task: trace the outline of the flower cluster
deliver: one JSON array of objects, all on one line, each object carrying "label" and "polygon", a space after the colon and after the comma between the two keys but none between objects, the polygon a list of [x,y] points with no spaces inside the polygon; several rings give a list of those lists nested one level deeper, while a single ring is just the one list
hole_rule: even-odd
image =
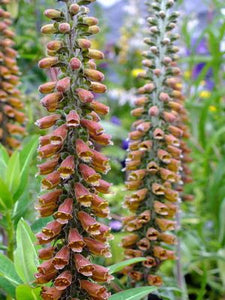
[{"label": "flower cluster", "polygon": [[102,52],[91,48],[91,43],[87,37],[99,32],[98,22],[96,18],[88,16],[89,10],[86,5],[95,0],[69,0],[64,2],[61,9],[49,9],[45,10],[45,16],[52,20],[52,23],[43,26],[40,31],[44,34],[55,34],[56,38],[47,44],[47,51],[48,57],[42,59],[39,63],[39,67],[43,69],[50,69],[52,73],[58,74],[56,80],[42,84],[38,90],[44,95],[40,102],[50,114],[40,119],[36,123],[40,129],[47,129],[53,127],[50,133],[41,137],[38,152],[40,159],[45,160],[38,166],[40,175],[44,175],[42,182],[42,188],[45,192],[39,197],[38,211],[42,217],[53,216],[53,221],[47,224],[37,236],[39,244],[47,246],[39,251],[39,258],[45,261],[38,267],[38,273],[34,275],[38,284],[52,282],[52,286],[44,286],[41,293],[42,299],[108,299],[109,295],[106,288],[98,283],[109,282],[112,278],[107,268],[93,263],[91,259],[91,255],[106,257],[111,255],[107,241],[112,237],[109,227],[97,221],[96,217],[105,218],[109,217],[109,207],[107,201],[100,197],[98,193],[105,194],[109,192],[110,184],[102,179],[100,173],[104,174],[108,172],[110,168],[108,158],[96,150],[96,144],[102,146],[111,144],[109,135],[105,134],[100,122],[100,115],[105,115],[110,111],[108,107],[94,99],[94,93],[102,93],[106,92],[106,87],[102,82],[105,76],[97,70],[95,60],[101,60],[104,56]]},{"label": "flower cluster", "polygon": [[148,31],[150,36],[144,40],[150,49],[143,52],[144,59],[143,64],[146,69],[140,76],[148,82],[138,90],[138,96],[135,102],[136,107],[131,114],[139,119],[133,123],[133,129],[129,135],[129,152],[126,161],[126,170],[128,174],[126,184],[127,189],[131,192],[126,196],[124,204],[133,214],[124,218],[124,229],[130,233],[122,239],[122,244],[125,249],[125,258],[146,257],[145,261],[126,268],[124,272],[130,277],[133,282],[142,282],[152,285],[160,286],[163,280],[157,273],[162,262],[166,260],[175,259],[175,254],[171,246],[176,243],[176,237],[169,232],[176,229],[176,216],[179,202],[183,194],[183,182],[190,182],[189,170],[185,164],[191,160],[188,156],[189,150],[184,140],[189,136],[186,124],[187,118],[186,110],[183,105],[184,98],[181,92],[180,70],[177,66],[177,53],[179,49],[173,43],[180,37],[172,31],[176,25],[178,13],[171,10],[174,4],[174,0],[158,0],[148,5],[151,16],[147,19],[149,27]]},{"label": "flower cluster", "polygon": [[[18,78],[19,70],[16,60],[17,52],[13,49],[14,43],[13,38],[14,40],[15,33],[9,28],[12,23],[10,13],[0,7],[0,141],[8,150],[10,152],[14,149],[20,147],[20,142],[21,136],[25,136],[25,129],[22,125],[25,120],[25,114],[21,111],[23,108],[23,104],[20,99],[21,95],[20,91],[16,88],[19,83],[19,76]],[[2,6],[9,3],[9,0],[1,0],[0,3]]]}]

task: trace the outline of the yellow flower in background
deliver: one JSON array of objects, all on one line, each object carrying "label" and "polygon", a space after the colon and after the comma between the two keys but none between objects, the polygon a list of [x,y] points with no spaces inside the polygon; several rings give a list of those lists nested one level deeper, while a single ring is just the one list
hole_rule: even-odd
[{"label": "yellow flower in background", "polygon": [[184,78],[186,79],[190,79],[191,77],[191,71],[189,70],[187,71],[185,71],[184,74]]},{"label": "yellow flower in background", "polygon": [[209,111],[212,112],[216,112],[217,111],[217,107],[213,105],[210,105],[209,107]]},{"label": "yellow flower in background", "polygon": [[90,48],[94,49],[98,49],[99,48],[99,44],[97,40],[95,39],[93,40],[92,40],[91,44],[92,42],[92,47]]},{"label": "yellow flower in background", "polygon": [[204,90],[199,93],[199,97],[203,99],[207,99],[211,96],[211,92],[206,90]]},{"label": "yellow flower in background", "polygon": [[139,73],[144,72],[144,70],[142,69],[133,69],[131,73],[133,77],[138,77]]}]

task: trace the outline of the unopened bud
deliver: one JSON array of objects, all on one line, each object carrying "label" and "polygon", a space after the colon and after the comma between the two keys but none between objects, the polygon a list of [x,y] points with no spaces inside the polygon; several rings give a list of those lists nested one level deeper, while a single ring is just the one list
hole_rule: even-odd
[{"label": "unopened bud", "polygon": [[105,93],[107,89],[107,87],[105,85],[98,82],[91,82],[91,86],[90,87],[93,92],[98,93]]},{"label": "unopened bud", "polygon": [[59,26],[59,32],[62,33],[69,33],[71,29],[70,24],[68,23],[61,23]]},{"label": "unopened bud", "polygon": [[104,53],[98,50],[93,49],[89,49],[88,55],[90,58],[99,60],[104,59]]},{"label": "unopened bud", "polygon": [[91,42],[89,40],[85,39],[78,39],[77,42],[79,47],[83,49],[89,49],[91,46]]},{"label": "unopened bud", "polygon": [[166,13],[164,11],[160,11],[159,14],[159,16],[163,19],[166,17]]},{"label": "unopened bud", "polygon": [[149,67],[149,69],[152,65],[152,61],[148,59],[146,59],[142,61],[142,63],[145,67]]},{"label": "unopened bud", "polygon": [[156,69],[152,72],[158,77],[161,75],[161,70],[160,69]]},{"label": "unopened bud", "polygon": [[47,49],[51,51],[57,51],[63,47],[63,45],[62,41],[56,40],[52,41],[50,41],[47,45]]},{"label": "unopened bud", "polygon": [[152,106],[149,110],[149,115],[154,117],[159,115],[159,108],[156,106]]},{"label": "unopened bud", "polygon": [[76,70],[80,69],[81,65],[81,63],[79,59],[75,57],[71,59],[70,62],[70,66],[72,70]]},{"label": "unopened bud", "polygon": [[54,25],[55,24],[48,24],[41,27],[41,33],[46,34],[53,34],[57,32],[57,30]]},{"label": "unopened bud", "polygon": [[169,57],[167,56],[163,59],[163,63],[166,65],[169,65],[172,61],[173,60]]},{"label": "unopened bud", "polygon": [[157,54],[158,52],[158,48],[156,46],[152,46],[151,48],[150,46],[150,49],[153,54]]},{"label": "unopened bud", "polygon": [[151,27],[150,28],[150,32],[154,34],[159,32],[159,30],[157,26],[153,26]]},{"label": "unopened bud", "polygon": [[92,80],[100,82],[104,80],[104,74],[101,72],[96,70],[90,69],[86,69],[85,68],[84,73],[90,80]]},{"label": "unopened bud", "polygon": [[60,92],[65,93],[70,87],[70,77],[66,77],[62,79],[57,82],[56,87],[57,91]]},{"label": "unopened bud", "polygon": [[92,34],[96,34],[100,32],[100,28],[98,26],[94,25],[95,26],[90,26],[88,30],[88,33]]},{"label": "unopened bud", "polygon": [[71,4],[69,10],[69,11],[71,15],[75,15],[79,12],[80,8],[80,6],[76,4]]},{"label": "unopened bud", "polygon": [[167,102],[169,101],[169,95],[167,93],[161,92],[163,93],[160,93],[159,97],[160,101]]},{"label": "unopened bud", "polygon": [[39,62],[38,67],[39,65],[39,68],[45,69],[50,68],[55,65],[58,61],[58,57],[47,57],[49,58],[45,58],[40,61]]},{"label": "unopened bud", "polygon": [[99,23],[97,18],[93,17],[85,17],[83,20],[83,22],[89,26],[93,26],[98,24]]},{"label": "unopened bud", "polygon": [[53,9],[47,9],[46,11],[45,9],[44,15],[49,18],[55,20],[53,19],[58,19],[62,17],[63,15],[63,13],[61,11]]}]

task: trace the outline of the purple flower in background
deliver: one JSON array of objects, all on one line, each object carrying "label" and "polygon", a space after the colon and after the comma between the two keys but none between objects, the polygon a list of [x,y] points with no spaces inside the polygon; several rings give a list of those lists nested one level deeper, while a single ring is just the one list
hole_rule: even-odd
[{"label": "purple flower in background", "polygon": [[107,62],[104,62],[98,65],[100,69],[107,69],[109,65]]},{"label": "purple flower in background", "polygon": [[112,232],[120,232],[122,228],[122,223],[120,221],[116,220],[112,220],[109,225],[110,225]]},{"label": "purple flower in background", "polygon": [[191,49],[187,49],[187,51],[186,51],[188,56],[194,53],[195,54],[204,55],[208,55],[209,53],[209,52],[206,39],[204,39],[200,40],[195,38],[196,39],[192,39],[191,44]]},{"label": "purple flower in background", "polygon": [[206,79],[206,86],[207,90],[212,91],[215,85],[213,81],[214,80]]},{"label": "purple flower in background", "polygon": [[[199,76],[206,65],[206,63],[204,62],[202,62],[198,64],[193,68],[192,75],[194,79],[197,79],[198,77]],[[213,74],[212,72],[212,68],[208,69],[208,70],[206,74],[205,79],[210,78],[211,78]]]},{"label": "purple flower in background", "polygon": [[[205,56],[209,55],[208,45],[207,44],[207,40],[205,39],[200,40],[200,41],[197,39],[193,39],[192,42],[192,49],[193,49],[192,53]],[[198,77],[201,73],[206,65],[206,63],[205,62],[201,62],[197,64],[196,64],[193,69],[192,74],[193,79],[197,79]],[[211,76],[212,77],[213,74],[212,69],[211,67],[207,72],[205,77],[206,83],[207,81],[208,87],[206,87],[210,90],[212,90],[214,85],[211,79],[210,81]],[[190,56],[191,53],[192,52],[188,51]]]},{"label": "purple flower in background", "polygon": [[200,40],[196,48],[196,43],[199,41],[197,40],[194,41],[193,46],[195,49],[195,53],[202,55],[207,55],[209,54],[208,47],[206,39],[201,39],[203,40]]},{"label": "purple flower in background", "polygon": [[126,140],[123,140],[122,143],[121,147],[123,150],[127,150],[129,146],[129,142],[126,138]]},{"label": "purple flower in background", "polygon": [[115,116],[112,116],[110,122],[111,120],[111,123],[115,124],[113,125],[121,126],[121,122],[119,118]]}]

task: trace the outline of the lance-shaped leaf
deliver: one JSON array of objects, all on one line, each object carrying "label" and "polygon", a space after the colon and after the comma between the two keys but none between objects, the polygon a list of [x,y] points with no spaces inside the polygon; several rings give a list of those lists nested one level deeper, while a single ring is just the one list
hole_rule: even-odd
[{"label": "lance-shaped leaf", "polygon": [[136,258],[135,258],[127,260],[121,262],[110,266],[109,269],[110,274],[112,274],[120,271],[126,267],[127,266],[137,263],[145,261],[147,259],[140,257]]},{"label": "lance-shaped leaf", "polygon": [[121,292],[118,293],[113,295],[108,299],[110,300],[139,300],[151,293],[155,291],[156,291],[157,288],[155,287],[140,287],[142,288],[137,288],[131,289]]},{"label": "lance-shaped leaf", "polygon": [[23,219],[21,219],[17,227],[16,236],[17,246],[14,257],[15,261],[15,267],[17,272],[23,281],[25,283],[29,283],[33,281],[34,281],[34,274],[36,271],[36,266],[37,266],[39,262],[37,253],[34,245],[35,237],[30,228],[27,224]]},{"label": "lance-shaped leaf", "polygon": [[0,255],[0,276],[4,277],[4,278],[10,282],[10,284],[16,287],[18,285],[22,282],[16,270],[12,261],[4,255],[1,252]]}]

